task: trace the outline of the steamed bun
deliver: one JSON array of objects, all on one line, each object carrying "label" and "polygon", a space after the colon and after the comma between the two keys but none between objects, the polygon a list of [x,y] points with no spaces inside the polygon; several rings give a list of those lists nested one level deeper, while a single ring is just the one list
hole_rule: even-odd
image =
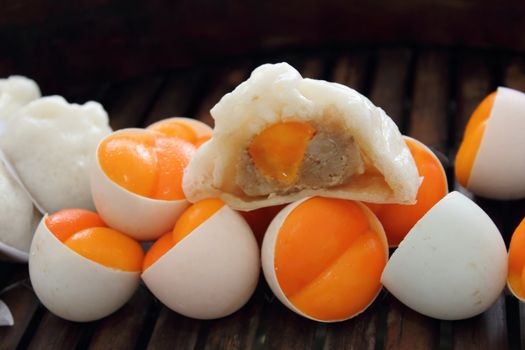
[{"label": "steamed bun", "polygon": [[414,203],[420,182],[414,161],[396,125],[385,113],[356,91],[345,86],[320,80],[305,79],[292,67],[285,63],[263,65],[254,70],[250,78],[241,84],[232,92],[225,95],[211,111],[215,124],[213,137],[198,150],[185,171],[183,186],[187,199],[192,202],[211,197],[218,197],[235,209],[246,210],[291,202],[304,197],[316,195],[381,203]]},{"label": "steamed bun", "polygon": [[37,99],[41,96],[40,90],[37,84],[32,80],[22,76],[11,76],[6,79],[0,79],[0,134],[1,134],[8,119],[12,117],[17,110],[30,102]]},{"label": "steamed bun", "polygon": [[77,208],[94,209],[90,191],[89,170],[99,141],[111,133],[107,113],[99,103],[90,101],[82,105],[70,104],[61,96],[51,96],[38,99],[21,108],[6,124],[6,133],[0,142],[4,151],[30,193],[46,212],[55,212],[64,208]]},{"label": "steamed bun", "polygon": [[[34,230],[38,223],[40,216],[34,207],[30,198],[8,172],[2,161],[0,161],[0,254],[0,258],[7,257],[12,258],[13,248],[24,253],[28,253]],[[14,256],[21,256],[15,253]]]}]

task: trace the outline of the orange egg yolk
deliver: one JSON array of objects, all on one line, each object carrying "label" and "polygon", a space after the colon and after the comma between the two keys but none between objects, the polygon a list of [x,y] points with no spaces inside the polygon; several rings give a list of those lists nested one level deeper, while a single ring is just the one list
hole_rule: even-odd
[{"label": "orange egg yolk", "polygon": [[56,237],[68,247],[77,253],[88,259],[110,268],[119,270],[136,272],[141,270],[144,254],[141,245],[122,233],[106,227],[104,223],[96,213],[78,209],[67,209],[59,212],[46,218],[46,226]]},{"label": "orange egg yolk", "polygon": [[146,129],[160,132],[167,136],[176,137],[180,138],[190,143],[195,144],[197,140],[197,136],[195,131],[191,127],[184,123],[176,120],[167,119],[156,123]]},{"label": "orange egg yolk", "polygon": [[259,246],[261,246],[264,235],[268,227],[273,219],[286,205],[279,205],[275,206],[265,207],[250,211],[241,211],[239,212],[247,222],[251,229],[254,234]]},{"label": "orange egg yolk", "polygon": [[297,122],[281,122],[273,125],[265,129],[253,139],[249,147],[249,153],[257,169],[265,176],[267,176],[283,184],[288,185],[292,184],[296,181],[304,156],[308,143],[315,134],[315,129],[307,123]]},{"label": "orange egg yolk", "polygon": [[190,206],[178,219],[173,231],[167,233],[160,237],[151,247],[148,251],[144,259],[143,267],[143,271],[153,264],[173,247],[191,233],[199,226],[224,206],[223,202],[217,199],[205,199]]},{"label": "orange egg yolk", "polygon": [[455,177],[462,186],[467,187],[472,169],[483,137],[486,125],[496,98],[496,92],[493,92],[485,98],[475,110],[467,124],[464,134],[463,140],[456,156],[455,165]]},{"label": "orange egg yolk", "polygon": [[95,227],[108,227],[106,225],[97,213],[82,209],[64,209],[47,217],[45,222],[47,227],[59,240],[63,242],[74,234],[85,229]]},{"label": "orange egg yolk", "polygon": [[508,283],[510,288],[515,295],[521,299],[525,299],[525,218],[517,227],[512,236],[509,248],[508,267]]},{"label": "orange egg yolk", "polygon": [[174,246],[172,237],[173,235],[171,231],[161,236],[150,248],[147,252],[144,258],[142,270],[144,271],[166,253]]},{"label": "orange egg yolk", "polygon": [[275,248],[274,267],[279,285],[289,301],[300,311],[313,318],[326,321],[346,319],[360,312],[370,304],[381,289],[380,278],[387,260],[386,244],[372,228],[363,208],[353,201],[315,197],[304,201],[290,213],[280,228]]},{"label": "orange egg yolk", "polygon": [[195,151],[195,146],[179,138],[166,136],[157,132],[146,130],[135,130],[113,135],[105,139],[99,147],[98,156],[100,165],[107,176],[115,183],[132,192],[145,197],[163,200],[176,200],[183,199],[182,180],[183,172]]},{"label": "orange egg yolk", "polygon": [[215,199],[205,199],[194,204],[187,209],[179,218],[174,228],[172,237],[174,245],[178,243],[192,232],[199,226],[207,220],[224,206],[224,204],[221,200]]},{"label": "orange egg yolk", "polygon": [[367,206],[377,215],[383,226],[387,236],[388,242],[391,247],[397,247],[414,225],[441,199],[448,193],[446,174],[439,160],[433,155],[432,151],[415,140],[405,137],[405,141],[415,161],[420,176],[423,177],[423,181],[418,191],[415,204],[411,205],[391,204],[375,204],[367,203]]}]

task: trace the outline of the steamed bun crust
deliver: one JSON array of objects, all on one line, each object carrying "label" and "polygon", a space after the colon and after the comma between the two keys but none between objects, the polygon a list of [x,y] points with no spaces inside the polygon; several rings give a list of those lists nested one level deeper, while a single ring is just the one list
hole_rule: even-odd
[{"label": "steamed bun crust", "polygon": [[211,111],[216,123],[212,139],[199,149],[186,169],[183,182],[183,188],[187,198],[192,202],[207,198],[219,198],[235,209],[248,210],[291,202],[312,195],[377,202],[414,203],[419,181],[414,161],[395,124],[385,113],[356,91],[338,84],[309,79],[303,79],[297,71],[286,63],[272,65],[268,64],[255,69],[250,78],[224,97]]}]

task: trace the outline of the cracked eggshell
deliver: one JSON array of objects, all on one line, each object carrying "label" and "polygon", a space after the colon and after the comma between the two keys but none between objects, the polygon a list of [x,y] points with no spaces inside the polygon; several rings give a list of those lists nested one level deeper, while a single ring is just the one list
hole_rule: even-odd
[{"label": "cracked eggshell", "polygon": [[249,300],[259,282],[260,262],[258,245],[248,225],[238,213],[225,205],[178,243],[142,273],[142,279],[150,291],[165,305],[172,310],[183,315],[198,319],[213,319],[226,316],[238,310]]},{"label": "cracked eggshell", "polygon": [[[178,218],[189,205],[188,200],[163,200],[148,198],[134,193],[120,186],[114,182],[106,175],[101,167],[98,157],[101,141],[96,151],[96,160],[93,164],[91,175],[91,191],[94,203],[98,213],[109,226],[128,235],[133,238],[144,241],[150,240],[154,240],[173,228]],[[129,129],[122,129],[112,134],[124,133],[131,130],[143,130],[139,129],[127,128]]]},{"label": "cracked eggshell", "polygon": [[406,305],[420,313],[437,319],[454,320],[469,318],[485,311],[496,301],[505,286],[507,273],[507,254],[504,242],[498,229],[487,214],[475,203],[458,192],[451,192],[433,207],[411,230],[390,258],[382,275],[382,283],[394,296]]},{"label": "cracked eggshell", "polygon": [[113,269],[94,262],[82,256],[65,246],[45,225],[47,214],[41,221],[36,231],[30,248],[29,265],[29,274],[33,288],[38,298],[47,309],[58,316],[67,320],[83,322],[96,320],[105,317],[118,309],[130,299],[140,282],[140,272],[130,272]]},{"label": "cracked eggshell", "polygon": [[6,133],[1,141],[3,150],[27,189],[38,203],[43,207],[45,212],[55,212],[65,208],[73,208],[94,209],[89,183],[89,172],[94,152],[100,139],[111,132],[107,114],[99,103],[90,101],[82,105],[70,104],[61,96],[51,96],[38,99],[21,108],[17,113],[6,125]]},{"label": "cracked eggshell", "polygon": [[39,213],[34,207],[31,199],[15,180],[7,170],[2,161],[0,161],[0,205],[3,209],[0,213],[0,259],[17,262],[28,262],[28,252],[35,229],[41,217]]}]

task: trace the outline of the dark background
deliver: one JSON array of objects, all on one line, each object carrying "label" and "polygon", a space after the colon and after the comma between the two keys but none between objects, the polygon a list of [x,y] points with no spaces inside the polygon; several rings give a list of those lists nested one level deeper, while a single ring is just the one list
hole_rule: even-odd
[{"label": "dark background", "polygon": [[521,52],[525,50],[525,4],[521,1],[428,0],[388,1],[302,0],[283,1],[231,0],[136,1],[120,0],[44,1],[28,0],[14,1],[8,0],[0,3],[0,77],[16,73],[33,77],[41,86],[43,91],[60,91],[67,87],[116,81],[147,74],[179,68],[235,60],[240,58],[278,53],[282,50],[330,50],[349,46],[388,45],[437,46],[507,50]]}]

